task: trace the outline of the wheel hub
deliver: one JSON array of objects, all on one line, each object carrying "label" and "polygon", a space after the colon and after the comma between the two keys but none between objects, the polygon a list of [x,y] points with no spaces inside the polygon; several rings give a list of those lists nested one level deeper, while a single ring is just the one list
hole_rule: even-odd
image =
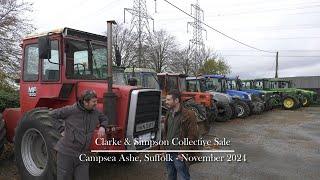
[{"label": "wheel hub", "polygon": [[47,147],[43,136],[39,130],[32,128],[27,130],[23,136],[21,144],[21,154],[23,162],[27,171],[34,176],[40,176],[46,168],[48,161]]},{"label": "wheel hub", "polygon": [[239,105],[237,105],[238,111],[239,109],[238,117],[240,117],[244,114],[244,110],[245,111],[243,107]]},{"label": "wheel hub", "polygon": [[290,98],[288,98],[284,100],[284,106],[287,108],[292,108],[294,104],[294,101]]},{"label": "wheel hub", "polygon": [[303,101],[303,105],[305,106],[306,104],[307,106],[308,100],[306,97]]}]

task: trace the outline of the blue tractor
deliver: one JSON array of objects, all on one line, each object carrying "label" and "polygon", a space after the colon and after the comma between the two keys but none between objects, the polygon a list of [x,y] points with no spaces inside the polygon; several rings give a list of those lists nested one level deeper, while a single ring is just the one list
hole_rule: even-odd
[{"label": "blue tractor", "polygon": [[256,103],[252,101],[252,95],[248,93],[236,90],[230,89],[228,89],[228,87],[227,78],[223,75],[204,75],[202,76],[206,78],[206,86],[208,90],[212,90],[225,93],[231,96],[235,102],[237,108],[239,112],[237,116],[241,118],[244,118],[257,111],[258,107]]},{"label": "blue tractor", "polygon": [[265,91],[252,89],[243,88],[244,84],[238,76],[236,77],[227,77],[227,89],[239,91],[245,92],[251,95],[251,98],[254,105],[254,108],[253,113],[257,114],[261,114],[265,109],[266,105],[266,100],[267,94]]}]

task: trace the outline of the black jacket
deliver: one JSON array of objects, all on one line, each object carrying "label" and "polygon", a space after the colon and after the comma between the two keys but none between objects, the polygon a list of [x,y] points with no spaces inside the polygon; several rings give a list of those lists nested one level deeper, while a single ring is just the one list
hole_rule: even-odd
[{"label": "black jacket", "polygon": [[90,111],[86,110],[80,102],[79,102],[72,105],[57,109],[54,110],[49,113],[50,116],[56,119],[63,119],[65,122],[64,136],[58,141],[54,148],[59,152],[67,155],[74,156],[78,156],[83,153],[88,153],[91,144],[92,136],[94,131],[98,126],[102,126],[106,127],[108,124],[108,118],[104,114],[99,111],[95,109]]}]

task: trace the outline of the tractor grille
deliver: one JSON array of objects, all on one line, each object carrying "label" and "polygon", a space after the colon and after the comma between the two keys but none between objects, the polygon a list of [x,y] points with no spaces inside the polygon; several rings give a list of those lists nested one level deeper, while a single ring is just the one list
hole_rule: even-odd
[{"label": "tractor grille", "polygon": [[[141,92],[138,94],[138,98],[136,112],[135,118],[134,135],[133,133],[134,138],[138,138],[144,135],[147,135],[143,137],[146,137],[150,135],[155,137],[154,138],[154,139],[158,138],[156,136],[159,129],[158,130],[159,125],[158,124],[161,111],[160,110],[161,92],[159,91],[144,91],[146,92]],[[150,147],[148,146],[136,146],[136,149],[144,149]]]}]

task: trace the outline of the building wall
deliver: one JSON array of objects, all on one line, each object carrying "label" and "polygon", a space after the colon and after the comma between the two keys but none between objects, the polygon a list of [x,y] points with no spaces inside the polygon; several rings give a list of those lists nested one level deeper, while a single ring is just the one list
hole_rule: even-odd
[{"label": "building wall", "polygon": [[292,81],[297,88],[315,89],[320,89],[320,76],[312,76],[308,77],[290,77],[280,78],[283,79],[287,79]]}]

